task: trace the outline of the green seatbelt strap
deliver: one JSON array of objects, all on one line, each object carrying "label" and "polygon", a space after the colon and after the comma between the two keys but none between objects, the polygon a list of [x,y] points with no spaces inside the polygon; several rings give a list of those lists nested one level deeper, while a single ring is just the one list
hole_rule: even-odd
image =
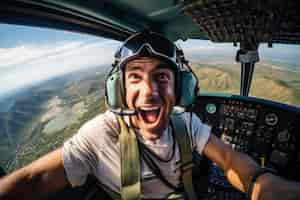
[{"label": "green seatbelt strap", "polygon": [[122,117],[118,116],[118,120],[120,125],[121,130],[120,137],[121,162],[121,200],[139,200],[141,192],[140,174],[140,159],[138,145],[136,136],[133,130],[128,127],[122,118]]},{"label": "green seatbelt strap", "polygon": [[182,179],[184,186],[184,188],[189,200],[195,200],[197,199],[196,195],[194,191],[192,179],[192,172],[193,162],[191,142],[188,133],[187,129],[185,125],[184,120],[180,114],[171,114],[171,119],[173,123],[175,134],[175,136],[179,146],[179,150],[181,159],[181,163]]}]

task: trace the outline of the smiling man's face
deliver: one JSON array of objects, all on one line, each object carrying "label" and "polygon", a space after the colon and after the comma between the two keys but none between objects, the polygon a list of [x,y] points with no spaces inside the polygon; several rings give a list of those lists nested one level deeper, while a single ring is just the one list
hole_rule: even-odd
[{"label": "smiling man's face", "polygon": [[129,108],[134,108],[138,114],[132,117],[132,122],[135,127],[140,129],[140,131],[143,137],[149,139],[155,139],[159,138],[169,122],[169,115],[175,103],[175,78],[174,71],[165,63],[155,58],[145,57],[141,57],[127,62],[125,69],[125,79],[126,101]]}]

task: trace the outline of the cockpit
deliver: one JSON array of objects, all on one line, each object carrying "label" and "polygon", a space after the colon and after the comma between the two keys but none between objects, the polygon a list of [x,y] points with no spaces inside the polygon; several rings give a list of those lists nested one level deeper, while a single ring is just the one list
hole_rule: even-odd
[{"label": "cockpit", "polygon": [[[0,2],[0,80],[3,84],[0,89],[0,177],[25,165],[61,145],[65,140],[73,135],[83,123],[105,110],[104,84],[113,56],[114,51],[126,37],[136,32],[149,29],[162,33],[176,43],[183,51],[199,81],[200,92],[192,106],[185,109],[197,114],[203,122],[212,127],[212,132],[237,151],[246,153],[261,166],[271,168],[281,176],[289,180],[300,181],[300,144],[300,114],[300,19],[299,14],[300,8],[296,1],[281,2],[241,1],[168,1],[156,4],[148,1],[135,2],[127,1],[104,1],[100,3],[96,1],[81,2],[65,0],[59,1],[14,0]],[[194,155],[196,166],[193,172],[194,186],[202,199],[246,199],[245,195],[232,187],[219,167],[204,156]],[[91,192],[93,180],[80,189],[67,189],[49,199],[60,199],[72,197],[75,199],[86,198],[86,191]],[[95,196],[97,192],[93,191],[90,200]]]}]

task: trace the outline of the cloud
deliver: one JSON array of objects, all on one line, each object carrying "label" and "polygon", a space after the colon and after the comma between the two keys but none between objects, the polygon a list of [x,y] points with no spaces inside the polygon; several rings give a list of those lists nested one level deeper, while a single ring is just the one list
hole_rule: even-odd
[{"label": "cloud", "polygon": [[119,42],[108,40],[91,40],[88,41],[61,42],[43,45],[25,45],[7,49],[0,49],[0,82],[5,83],[0,85],[0,91],[4,92],[26,86],[32,84],[74,71],[91,67],[106,65],[112,63],[114,52],[119,45]]},{"label": "cloud", "polygon": [[186,58],[192,62],[197,62],[215,64],[219,63],[223,64],[225,63],[229,63],[231,64],[235,62],[235,58],[236,52],[238,48],[237,47],[233,47],[232,43],[214,43],[208,40],[199,40],[191,39],[184,42],[182,41],[177,42],[177,45],[181,48],[182,48],[185,54]]},{"label": "cloud", "polygon": [[185,51],[189,51],[193,52],[197,50],[208,50],[212,51],[216,50],[220,50],[224,51],[224,49],[235,49],[231,46],[234,46],[230,43],[214,43],[208,40],[199,40],[191,39],[184,42],[182,41],[178,41],[177,44],[182,47]]}]

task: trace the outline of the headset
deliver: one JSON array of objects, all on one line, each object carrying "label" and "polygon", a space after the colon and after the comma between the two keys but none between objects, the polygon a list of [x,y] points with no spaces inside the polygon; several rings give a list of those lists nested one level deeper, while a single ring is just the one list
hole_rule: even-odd
[{"label": "headset", "polygon": [[133,60],[133,59],[142,55],[145,56],[155,57],[166,61],[174,66],[175,76],[175,84],[176,106],[185,107],[192,105],[199,91],[198,80],[185,58],[182,50],[177,47],[174,43],[157,33],[151,32],[141,32],[129,37],[118,50],[115,55],[115,61],[112,65],[112,67],[106,78],[105,85],[105,89],[106,103],[111,111],[120,115],[132,115],[136,114],[136,110],[129,109],[126,103],[124,80],[124,67],[128,61]]}]

